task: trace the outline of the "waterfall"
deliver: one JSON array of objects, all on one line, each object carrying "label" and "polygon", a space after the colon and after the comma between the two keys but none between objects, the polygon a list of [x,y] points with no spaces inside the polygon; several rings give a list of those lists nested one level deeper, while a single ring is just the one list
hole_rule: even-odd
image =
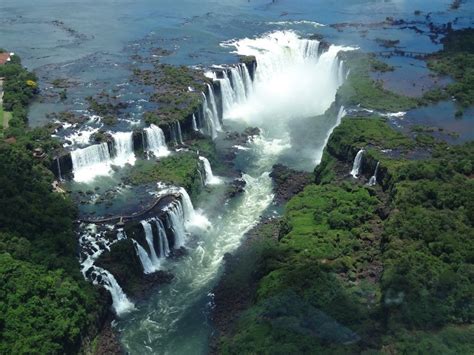
[{"label": "waterfall", "polygon": [[177,202],[167,208],[167,215],[169,218],[172,230],[174,235],[175,241],[174,248],[179,249],[185,245],[186,237],[186,232],[184,226],[185,221],[183,208],[181,203]]},{"label": "waterfall", "polygon": [[134,305],[127,297],[113,275],[105,269],[100,268],[96,266],[93,266],[93,270],[91,274],[94,284],[101,284],[110,292],[112,299],[113,303],[113,307],[117,315],[120,315],[135,309]]},{"label": "waterfall", "polygon": [[363,149],[360,149],[356,155],[353,164],[352,169],[350,173],[354,178],[358,178],[359,173],[362,161],[362,159],[364,151]]},{"label": "waterfall", "polygon": [[60,157],[56,158],[57,167],[58,175],[59,180],[62,181],[63,179],[62,180],[61,168],[59,158]]},{"label": "waterfall", "polygon": [[97,144],[81,149],[77,149],[71,152],[71,157],[73,166],[74,180],[81,182],[87,182],[92,180],[97,176],[110,174],[111,171],[110,166],[111,159],[107,142],[106,143]]},{"label": "waterfall", "polygon": [[182,145],[184,144],[182,134],[181,126],[179,121],[177,121],[175,125],[176,125],[177,135],[179,143]]},{"label": "waterfall", "polygon": [[245,88],[246,97],[249,97],[252,93],[252,89],[253,85],[251,77],[247,67],[245,64],[240,64],[239,67],[240,74],[243,80]]},{"label": "waterfall", "polygon": [[156,269],[146,251],[140,244],[133,239],[132,240],[136,250],[136,252],[140,260],[144,270],[145,275],[146,274],[150,274],[156,271]]},{"label": "waterfall", "polygon": [[224,69],[223,74],[223,79],[217,79],[220,83],[222,100],[223,112],[223,117],[226,117],[227,115],[230,111],[235,101],[235,97],[233,89],[226,71]]},{"label": "waterfall", "polygon": [[370,177],[368,184],[368,186],[373,186],[377,184],[377,177],[379,166],[379,162],[377,162],[375,170],[373,176]]},{"label": "waterfall", "polygon": [[338,71],[338,79],[339,85],[341,85],[343,84],[345,79],[344,70],[344,62],[341,60],[339,60]]},{"label": "waterfall", "polygon": [[160,252],[160,258],[164,258],[168,256],[170,252],[170,250],[165,228],[162,221],[158,218],[155,221],[157,227],[159,239],[159,243],[160,249],[159,254]]},{"label": "waterfall", "polygon": [[344,106],[341,106],[338,111],[338,113],[336,117],[336,121],[334,125],[330,128],[326,135],[324,142],[320,150],[318,151],[317,156],[315,160],[316,164],[320,163],[322,158],[323,150],[326,146],[332,133],[337,126],[341,123],[342,119],[347,113],[345,110]]},{"label": "waterfall", "polygon": [[215,176],[214,175],[209,161],[206,157],[199,156],[199,159],[202,161],[205,173],[205,184],[208,185],[212,185],[219,184],[222,182],[220,178]]},{"label": "waterfall", "polygon": [[198,131],[199,130],[198,128],[195,114],[193,114],[192,117],[192,127],[194,131]]},{"label": "waterfall", "polygon": [[245,85],[240,71],[240,67],[231,67],[230,69],[231,79],[232,77],[233,90],[235,99],[235,103],[241,103],[245,101],[247,95],[246,94]]},{"label": "waterfall", "polygon": [[181,131],[181,127],[179,121],[174,121],[176,122],[172,122],[169,127],[170,127],[171,138],[175,145],[181,144],[182,145],[184,144]]},{"label": "waterfall", "polygon": [[208,99],[209,104],[209,108],[212,113],[212,119],[215,127],[217,131],[221,131],[222,129],[219,118],[219,116],[215,99],[214,91],[211,85],[207,83],[209,100]]},{"label": "waterfall", "polygon": [[134,151],[133,142],[133,132],[116,132],[112,134],[114,145],[115,156],[112,163],[115,165],[122,166],[129,164],[133,165],[135,163],[136,159]]},{"label": "waterfall", "polygon": [[163,131],[157,126],[151,123],[150,127],[144,129],[146,136],[147,144],[146,151],[152,153],[156,157],[161,157],[169,155],[170,153],[166,144],[165,137]]},{"label": "waterfall", "polygon": [[354,48],[335,46],[330,46],[327,51],[319,53],[319,41],[301,38],[293,31],[277,31],[258,38],[248,38],[225,42],[221,46],[233,48],[236,54],[247,56],[255,56],[257,63],[250,91],[246,89],[246,99],[242,100],[240,81],[246,83],[244,67],[239,70],[230,70],[232,83],[228,79],[224,71],[222,79],[217,79],[221,85],[224,119],[252,120],[251,124],[261,126],[265,123],[278,123],[282,121],[289,122],[293,119],[320,115],[326,111],[334,100],[337,89],[343,82],[339,78],[344,70],[342,61],[338,61],[338,52],[346,50],[353,50]]},{"label": "waterfall", "polygon": [[155,251],[154,244],[154,238],[151,224],[147,221],[141,221],[144,230],[147,243],[148,246],[150,251],[150,257],[151,261],[155,268],[158,268],[160,264],[159,260]]},{"label": "waterfall", "polygon": [[214,116],[214,115],[211,109],[206,96],[204,93],[202,93],[203,97],[203,111],[206,124],[205,130],[207,134],[211,136],[212,139],[215,139],[217,136],[217,129],[215,123],[219,119]]}]

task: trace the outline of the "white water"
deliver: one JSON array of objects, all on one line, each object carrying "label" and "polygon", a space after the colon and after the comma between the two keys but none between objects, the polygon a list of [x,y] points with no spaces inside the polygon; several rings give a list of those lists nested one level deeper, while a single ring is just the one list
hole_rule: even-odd
[{"label": "white water", "polygon": [[161,157],[168,156],[170,153],[166,144],[165,137],[163,131],[157,126],[151,123],[150,127],[144,129],[146,135],[147,141],[147,145],[146,150],[152,153],[156,157]]},{"label": "white water", "polygon": [[336,127],[341,123],[342,119],[347,113],[345,110],[344,106],[341,106],[336,117],[336,121],[334,125],[330,128],[325,137],[325,139],[319,150],[316,153],[316,157],[315,162],[317,166],[321,161],[323,153],[323,151],[327,144],[330,137],[330,136]]},{"label": "white water", "polygon": [[[94,270],[93,273],[101,276],[102,280],[100,283],[110,292],[112,299],[113,303],[113,307],[115,311],[119,316],[129,312],[135,309],[135,305],[130,301],[112,274],[106,270],[93,265]],[[94,284],[98,284],[97,277],[93,282]]]},{"label": "white water", "polygon": [[144,270],[145,275],[146,274],[150,274],[156,271],[157,270],[146,251],[139,243],[132,239],[134,245],[136,249],[137,254],[140,260]]},{"label": "white water", "polygon": [[177,135],[178,140],[180,144],[184,144],[182,133],[180,122],[179,121],[175,123],[175,124]]},{"label": "white water", "polygon": [[352,169],[350,173],[353,177],[357,179],[360,171],[362,160],[363,155],[365,151],[362,149],[357,153],[353,163]]},{"label": "white water", "polygon": [[[221,208],[221,212],[212,218],[212,228],[196,233],[197,243],[173,268],[174,277],[172,284],[161,287],[159,292],[130,319],[124,319],[119,326],[122,333],[122,341],[130,353],[199,354],[207,352],[207,341],[210,331],[203,311],[210,300],[209,295],[218,275],[225,253],[234,251],[239,245],[243,235],[257,223],[260,217],[273,201],[272,184],[269,172],[273,164],[294,145],[288,127],[297,124],[299,119],[320,115],[326,111],[334,100],[339,83],[339,64],[336,56],[341,47],[334,47],[318,58],[318,42],[300,39],[293,32],[278,32],[259,38],[228,42],[225,46],[234,48],[239,55],[256,55],[258,63],[252,88],[253,93],[244,99],[235,93],[228,77],[219,80],[223,97],[224,119],[241,126],[257,126],[263,129],[263,134],[252,139],[245,149],[238,151],[248,163],[244,168],[243,178],[246,182],[245,191],[241,196]],[[320,155],[329,133],[324,132],[316,144],[319,148],[313,154]],[[337,117],[332,117],[338,124],[345,113],[342,107]],[[330,123],[323,126],[330,131],[335,127]]]},{"label": "white water", "polygon": [[169,256],[170,252],[169,244],[166,233],[165,228],[162,222],[158,217],[155,221],[157,227],[158,233],[160,250],[159,252],[159,256],[161,259],[166,257]]},{"label": "white water", "polygon": [[132,165],[136,162],[136,157],[134,152],[133,141],[133,132],[116,132],[112,134],[114,145],[115,156],[113,159],[112,164],[117,165],[122,167],[128,164]]},{"label": "white water", "polygon": [[78,149],[71,152],[71,156],[73,165],[73,169],[74,179],[78,182],[91,182],[95,177],[100,176],[109,175],[111,172],[111,159],[107,143],[102,143],[100,144],[96,144],[82,149]]},{"label": "white water", "polygon": [[209,160],[205,157],[199,156],[199,159],[202,161],[205,172],[205,184],[208,185],[213,185],[220,184],[222,183],[222,179],[216,176],[214,176]]},{"label": "white water", "polygon": [[368,184],[368,186],[375,186],[377,183],[377,177],[379,166],[379,162],[377,162],[375,170],[373,176],[370,177]]},{"label": "white water", "polygon": [[192,117],[192,127],[194,131],[198,131],[199,130],[198,128],[195,114],[193,114]]},{"label": "white water", "polygon": [[141,221],[142,226],[144,230],[147,243],[148,246],[150,251],[150,258],[152,265],[153,263],[154,268],[159,269],[160,266],[160,262],[158,258],[154,247],[154,242],[153,244],[154,237],[151,225],[148,221]]},{"label": "white water", "polygon": [[[285,130],[284,126],[299,118],[320,115],[326,111],[334,100],[337,89],[343,81],[343,68],[336,56],[340,51],[355,49],[350,47],[332,46],[325,52],[318,56],[319,42],[315,40],[301,39],[292,31],[281,31],[268,34],[264,37],[253,39],[245,39],[224,43],[225,47],[234,48],[234,52],[240,55],[256,56],[257,62],[255,78],[252,84],[252,93],[244,102],[236,99],[236,90],[223,84],[224,119],[244,121],[248,124],[260,126],[272,130],[276,129],[281,132]],[[221,78],[221,87],[225,80]]]}]

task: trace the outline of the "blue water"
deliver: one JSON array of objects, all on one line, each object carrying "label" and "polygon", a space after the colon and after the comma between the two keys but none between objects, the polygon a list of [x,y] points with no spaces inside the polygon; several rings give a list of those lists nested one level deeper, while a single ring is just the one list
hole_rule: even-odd
[{"label": "blue water", "polygon": [[[399,39],[401,49],[431,53],[439,49],[441,44],[432,42],[427,33],[418,34],[414,30],[379,26],[371,28],[345,27],[340,31],[329,25],[337,23],[379,23],[389,17],[418,21],[417,27],[426,32],[424,14],[431,12],[431,21],[438,24],[456,20],[454,27],[458,28],[472,24],[474,15],[474,2],[466,2],[458,11],[448,11],[451,0],[393,0],[277,0],[273,2],[269,0],[183,0],[179,1],[161,0],[78,0],[74,1],[54,0],[2,0],[0,4],[0,46],[21,55],[24,64],[38,73],[42,92],[41,98],[33,104],[30,113],[30,125],[40,125],[49,122],[48,113],[69,110],[81,113],[88,108],[84,98],[104,90],[119,95],[130,102],[131,107],[122,114],[118,129],[128,129],[131,125],[130,121],[140,124],[140,117],[145,105],[140,99],[146,97],[136,85],[130,83],[131,71],[136,64],[130,57],[136,53],[149,58],[154,48],[164,48],[171,51],[171,55],[161,58],[164,63],[207,66],[212,64],[231,63],[238,59],[228,49],[220,46],[221,42],[235,38],[252,37],[277,29],[293,29],[302,35],[321,34],[331,43],[355,46],[367,51],[384,51],[375,38]],[[122,332],[122,340],[131,353],[201,354],[207,352],[208,338],[212,330],[207,320],[209,296],[198,288],[189,294],[189,300],[182,300],[183,309],[165,308],[159,297],[185,297],[173,284],[154,296],[153,301],[139,306],[139,310],[122,320],[118,326]],[[406,117],[408,122],[435,125],[456,131],[473,132],[472,110],[468,111],[463,119],[455,120],[453,116],[454,106],[450,102],[409,112]],[[250,208],[255,206],[242,200],[233,202],[236,206],[226,206],[228,213],[223,216],[223,222],[215,230],[230,234],[245,227],[238,224],[243,215],[249,220],[255,219]],[[396,77],[405,78],[390,88],[401,91],[408,90],[413,76],[425,77],[428,73],[425,66],[416,61],[395,58],[389,61],[397,66]],[[68,89],[68,99],[61,103],[50,83],[56,78],[66,78],[74,84]],[[261,196],[257,201],[264,201],[271,187],[265,176],[260,176],[262,183],[255,183],[255,196]],[[202,249],[210,253],[214,246],[212,240],[203,239]],[[164,319],[172,319],[173,312],[182,312],[183,316],[169,325]],[[204,274],[196,283],[211,283]],[[414,16],[414,10],[422,10],[422,16]],[[466,137],[462,135],[459,140],[472,139],[471,133]],[[389,80],[395,79],[394,74],[386,74]],[[305,23],[296,23],[300,20],[310,21]],[[52,21],[62,21],[59,26]],[[327,25],[320,28],[316,23]],[[186,266],[180,266],[183,273]]]}]

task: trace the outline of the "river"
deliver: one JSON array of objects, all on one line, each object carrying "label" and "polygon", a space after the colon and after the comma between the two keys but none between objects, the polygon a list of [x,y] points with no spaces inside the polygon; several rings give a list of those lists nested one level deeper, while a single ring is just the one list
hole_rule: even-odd
[{"label": "river", "polygon": [[[130,1],[122,0],[65,2],[60,0],[43,0],[33,5],[27,0],[3,0],[0,6],[0,45],[21,55],[25,64],[40,75],[43,100],[34,103],[30,111],[30,124],[36,126],[49,122],[48,113],[66,110],[85,112],[85,96],[113,88],[132,104],[127,116],[120,119],[118,130],[123,131],[142,125],[143,97],[129,82],[133,54],[152,55],[153,48],[160,47],[172,52],[161,61],[174,64],[209,66],[237,62],[237,54],[256,56],[258,65],[251,91],[242,99],[234,96],[224,113],[224,129],[239,130],[249,126],[261,128],[262,132],[239,151],[236,163],[242,171],[246,186],[245,193],[216,210],[212,197],[206,201],[194,201],[211,227],[196,229],[187,242],[189,253],[177,262],[166,261],[163,266],[175,276],[172,283],[162,287],[146,301],[135,304],[135,309],[118,318],[115,324],[124,347],[132,354],[205,354],[208,350],[208,339],[213,330],[207,319],[212,305],[212,289],[218,280],[224,254],[236,249],[245,233],[258,222],[261,216],[278,213],[273,203],[272,184],[269,173],[273,164],[281,162],[295,168],[311,171],[319,161],[326,139],[345,111],[337,106],[333,114],[320,117],[333,103],[337,89],[346,74],[336,57],[338,51],[359,48],[370,51],[383,49],[374,39],[379,36],[400,38],[403,48],[421,51],[435,51],[441,44],[432,42],[428,36],[404,29],[376,27],[364,35],[350,26],[342,31],[328,25],[336,23],[378,23],[390,16],[416,21],[415,10],[428,8],[426,1],[317,1],[195,1]],[[444,21],[459,15],[458,26],[472,22],[471,16],[446,12],[450,1],[435,0],[428,3],[434,21]],[[47,98],[53,79],[65,77],[74,82],[65,102]],[[318,54],[317,42],[303,39],[314,33],[322,34],[333,45],[323,55]],[[420,68],[417,75],[426,75],[426,68]],[[221,143],[219,136],[216,141],[218,148]]]}]

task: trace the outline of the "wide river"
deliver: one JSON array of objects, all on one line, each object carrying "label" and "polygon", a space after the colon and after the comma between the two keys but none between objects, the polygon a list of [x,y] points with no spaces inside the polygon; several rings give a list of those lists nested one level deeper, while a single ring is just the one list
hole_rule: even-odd
[{"label": "wide river", "polygon": [[[339,30],[329,25],[339,23],[379,24],[388,17],[416,20],[415,11],[432,12],[431,21],[442,23],[458,17],[456,27],[472,23],[473,4],[467,4],[463,12],[448,12],[450,1],[358,0],[331,1],[327,0],[223,0],[219,1],[117,0],[82,1],[38,0],[32,4],[31,0],[2,0],[0,4],[0,47],[19,53],[25,65],[39,74],[43,93],[51,89],[51,81],[57,78],[67,78],[76,84],[69,89],[67,101],[45,99],[33,104],[30,113],[30,125],[40,125],[48,122],[47,113],[69,110],[84,110],[86,96],[115,88],[129,100],[135,120],[130,125],[139,123],[142,107],[139,94],[127,89],[131,71],[132,54],[152,55],[154,48],[164,48],[172,52],[161,61],[174,64],[209,66],[213,64],[236,63],[236,53],[256,55],[259,65],[251,96],[247,100],[231,105],[224,118],[225,128],[239,129],[249,126],[259,126],[263,133],[240,152],[236,161],[247,183],[244,194],[216,211],[211,198],[206,201],[194,201],[208,218],[211,228],[197,230],[188,243],[189,254],[177,262],[167,262],[166,266],[175,276],[172,283],[161,288],[146,301],[136,304],[136,309],[120,317],[115,325],[120,333],[122,343],[131,354],[204,354],[208,352],[208,341],[212,328],[207,319],[212,304],[212,289],[218,280],[224,254],[235,250],[244,234],[264,215],[277,213],[273,205],[272,182],[268,174],[273,164],[279,162],[310,171],[320,158],[326,139],[344,112],[336,107],[334,114],[318,121],[311,118],[321,114],[331,105],[338,86],[343,81],[336,57],[337,51],[355,47],[368,51],[383,50],[375,38],[400,38],[400,46],[410,50],[431,52],[440,48],[440,44],[433,43],[427,35],[396,27],[370,26],[368,33],[352,25]],[[327,41],[335,45],[321,57],[307,49],[307,41],[300,39],[315,33],[322,34]],[[425,75],[425,68],[421,66],[416,75]],[[400,67],[413,65],[400,60]],[[127,124],[122,123],[120,129],[128,129]]]}]

